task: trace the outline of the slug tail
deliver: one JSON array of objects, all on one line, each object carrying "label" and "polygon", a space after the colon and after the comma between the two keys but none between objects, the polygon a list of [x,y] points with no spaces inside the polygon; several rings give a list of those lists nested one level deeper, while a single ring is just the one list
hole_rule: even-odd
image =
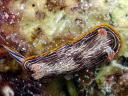
[{"label": "slug tail", "polygon": [[19,64],[22,64],[23,60],[24,62],[25,57],[19,53],[11,49],[5,45],[2,46],[8,51],[8,52],[12,58],[16,60]]}]

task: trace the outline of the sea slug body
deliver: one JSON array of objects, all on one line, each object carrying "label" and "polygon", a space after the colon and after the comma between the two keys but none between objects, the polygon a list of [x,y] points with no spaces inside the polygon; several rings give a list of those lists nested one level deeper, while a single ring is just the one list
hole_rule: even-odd
[{"label": "sea slug body", "polygon": [[73,41],[67,42],[56,48],[40,55],[32,56],[33,57],[24,58],[21,55],[6,48],[8,51],[13,57],[13,58],[18,59],[19,63],[23,63],[25,68],[31,71],[33,71],[32,77],[36,78],[34,79],[39,79],[43,77],[60,75],[63,74],[67,74],[75,72],[80,70],[84,68],[88,68],[94,66],[95,66],[103,61],[108,58],[108,59],[112,59],[121,49],[122,45],[122,40],[120,35],[118,31],[117,31],[110,25],[105,24],[101,24],[94,27],[88,32],[84,34],[83,34],[77,39]]}]

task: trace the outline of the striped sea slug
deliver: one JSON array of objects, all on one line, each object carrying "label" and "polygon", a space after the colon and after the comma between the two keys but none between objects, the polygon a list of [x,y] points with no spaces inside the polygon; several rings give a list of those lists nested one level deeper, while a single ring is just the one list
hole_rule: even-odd
[{"label": "striped sea slug", "polygon": [[75,72],[80,70],[84,68],[88,68],[96,65],[100,63],[106,59],[112,59],[121,49],[122,40],[120,35],[118,31],[117,31],[110,25],[105,24],[101,24],[94,27],[88,32],[86,34],[82,34],[79,38],[73,41],[67,42],[56,48],[45,53],[39,55],[33,56],[26,58],[20,54],[12,50],[5,46],[4,46],[8,51],[13,58],[17,60],[20,64],[23,64],[26,69],[30,71],[33,71],[32,77],[36,78],[34,79],[39,79],[43,77],[52,76],[56,75],[67,74]]}]

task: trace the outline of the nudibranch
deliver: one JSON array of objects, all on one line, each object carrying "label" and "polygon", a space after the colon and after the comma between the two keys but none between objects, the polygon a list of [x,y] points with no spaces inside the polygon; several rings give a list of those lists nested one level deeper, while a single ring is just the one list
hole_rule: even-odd
[{"label": "nudibranch", "polygon": [[42,54],[33,56],[26,58],[19,53],[13,50],[12,50],[6,46],[4,46],[12,57],[22,65],[29,71],[31,71],[33,72],[32,77],[36,78],[34,79],[39,79],[44,77],[61,75],[64,74],[69,74],[80,70],[84,68],[89,68],[98,64],[102,62],[106,59],[111,59],[117,54],[118,54],[121,49],[122,45],[122,39],[119,32],[112,26],[107,24],[102,24],[94,27],[88,32],[85,33],[75,40],[67,42],[54,49]]}]

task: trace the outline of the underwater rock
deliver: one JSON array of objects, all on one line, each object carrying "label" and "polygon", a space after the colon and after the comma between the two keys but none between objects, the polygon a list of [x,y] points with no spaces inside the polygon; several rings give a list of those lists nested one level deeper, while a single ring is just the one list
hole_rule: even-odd
[{"label": "underwater rock", "polygon": [[46,92],[46,83],[41,83],[41,81],[36,81],[29,78],[25,79],[17,77],[16,75],[10,72],[9,73],[8,72],[4,73],[0,73],[0,96],[53,96],[49,94]]},{"label": "underwater rock", "polygon": [[127,88],[128,90],[128,62],[127,58],[123,57],[124,58],[120,57],[118,61],[114,61],[116,60],[112,61],[112,62],[109,66],[103,67],[97,75],[96,79],[98,86],[102,93],[103,92],[105,95],[114,96],[112,95],[117,96],[127,96],[128,92]]}]

